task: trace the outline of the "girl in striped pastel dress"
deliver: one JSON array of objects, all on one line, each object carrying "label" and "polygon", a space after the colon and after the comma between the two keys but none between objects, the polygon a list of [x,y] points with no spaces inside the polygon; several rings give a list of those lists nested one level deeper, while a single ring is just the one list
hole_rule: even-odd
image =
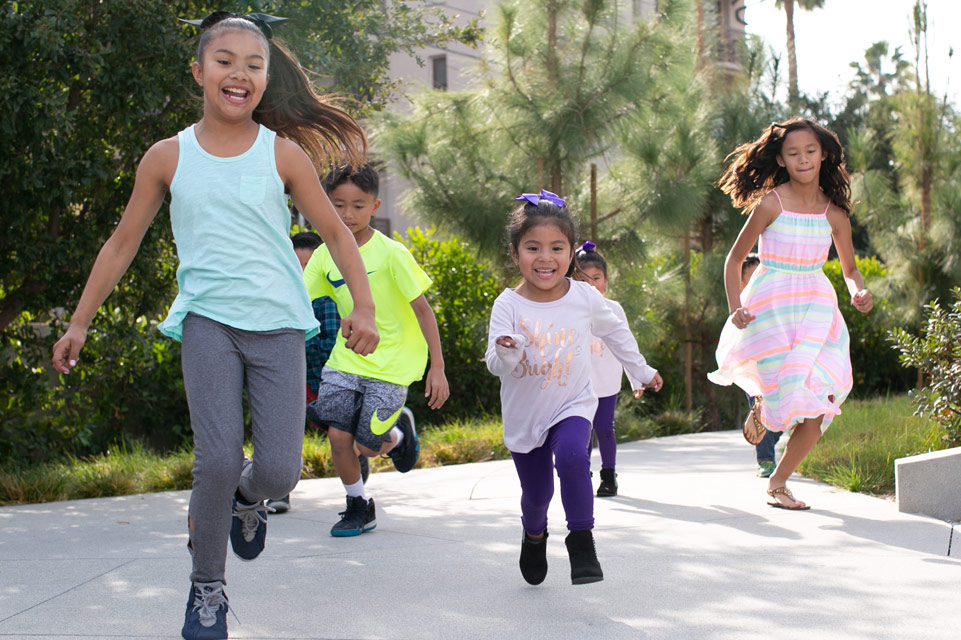
[{"label": "girl in striped pastel dress", "polygon": [[[866,314],[874,305],[855,263],[850,224],[850,188],[840,143],[835,133],[808,119],[796,118],[769,126],[757,140],[741,145],[729,157],[732,161],[719,183],[735,205],[750,213],[725,262],[725,285],[730,315],[722,331],[716,354],[719,369],[707,377],[720,385],[736,384],[756,400],[742,430],[749,443],[758,444],[766,430],[792,431],[782,459],[769,479],[768,491],[772,506],[789,509],[809,509],[805,503],[794,498],[786,483],[832,421],[853,386],[848,331],[839,310],[836,293],[822,270],[833,240],[854,307]],[[760,265],[739,295],[740,265],[759,239]]]}]

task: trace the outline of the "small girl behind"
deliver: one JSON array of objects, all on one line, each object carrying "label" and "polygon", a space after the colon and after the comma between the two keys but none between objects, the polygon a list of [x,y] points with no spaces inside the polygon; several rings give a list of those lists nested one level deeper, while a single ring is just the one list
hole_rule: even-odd
[{"label": "small girl behind", "polygon": [[[617,495],[618,487],[615,470],[616,456],[616,439],[614,431],[614,418],[617,396],[621,387],[621,379],[624,367],[610,351],[602,338],[594,337],[591,346],[591,378],[594,390],[598,398],[598,406],[593,419],[593,433],[597,438],[601,461],[600,475],[601,481],[596,493],[597,497],[612,497]],[[626,315],[620,303],[606,297],[606,291],[609,280],[607,262],[592,242],[585,242],[576,253],[576,261],[583,277],[605,297],[605,302],[619,319],[629,327]],[[635,398],[640,398],[643,393],[642,385],[631,379]]]},{"label": "small girl behind", "polygon": [[[154,144],[141,159],[132,193],[119,224],[98,255],[67,331],[53,348],[53,367],[66,375],[76,364],[95,313],[125,272],[169,190],[171,196],[170,217],[178,254],[178,294],[159,330],[182,343],[183,372],[194,443],[193,485],[188,511],[188,545],[192,558],[191,586],[182,631],[184,639],[227,638],[225,568],[228,538],[235,554],[246,561],[258,557],[265,545],[267,514],[264,499],[282,499],[299,480],[305,418],[305,340],[318,331],[302,278],[302,271],[288,236],[290,224],[287,195],[327,242],[354,298],[354,311],[341,322],[348,346],[360,354],[370,354],[378,342],[370,290],[356,244],[323,192],[315,165],[365,156],[367,143],[361,128],[348,114],[327,104],[313,92],[299,64],[283,46],[270,39],[272,17],[257,13],[244,17],[220,11],[205,18],[192,73],[203,92],[203,115],[200,121],[176,135]],[[246,389],[256,457],[244,459],[243,393]]]},{"label": "small girl behind", "polygon": [[645,386],[659,390],[663,383],[657,371],[648,366],[627,326],[613,313],[597,290],[586,283],[572,280],[576,225],[563,200],[548,192],[518,196],[523,203],[513,211],[507,230],[511,257],[524,279],[516,289],[506,289],[495,301],[491,314],[486,360],[489,371],[500,378],[504,440],[511,453],[520,481],[523,534],[519,568],[529,584],[540,584],[546,577],[547,510],[554,491],[553,469],[557,469],[569,532],[565,542],[570,556],[572,584],[586,584],[604,579],[597,557],[593,537],[593,499],[587,445],[597,401],[591,382],[590,350],[592,335],[604,338],[609,349],[638,380],[646,380]]},{"label": "small girl behind", "polygon": [[[724,385],[736,384],[756,400],[742,430],[747,441],[756,446],[768,431],[793,431],[780,461],[769,478],[767,494],[773,498],[772,506],[790,509],[810,508],[795,498],[785,484],[833,420],[852,387],[853,379],[849,354],[849,334],[839,309],[835,290],[822,270],[833,240],[854,308],[866,314],[874,305],[855,263],[850,221],[850,189],[841,146],[835,133],[808,119],[798,118],[772,125],[755,141],[739,146],[730,156],[733,160],[719,185],[749,215],[725,262],[725,285],[730,315],[722,331],[717,350],[718,370],[708,375],[713,382]],[[739,286],[742,263],[758,240],[760,264],[742,292]]]}]

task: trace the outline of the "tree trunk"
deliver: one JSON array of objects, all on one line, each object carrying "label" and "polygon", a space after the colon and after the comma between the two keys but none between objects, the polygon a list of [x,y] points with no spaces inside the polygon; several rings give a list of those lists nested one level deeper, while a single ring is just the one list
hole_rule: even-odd
[{"label": "tree trunk", "polygon": [[794,26],[794,0],[784,0],[784,7],[786,15],[786,44],[788,59],[789,76],[788,97],[788,102],[791,107],[795,107],[799,100],[799,96]]},{"label": "tree trunk", "polygon": [[684,362],[685,408],[688,412],[693,411],[693,361],[690,310],[691,287],[690,262],[691,239],[689,230],[685,230],[682,249],[683,255],[685,286],[683,316]]},{"label": "tree trunk", "polygon": [[597,237],[597,167],[596,163],[591,163],[590,180],[590,235],[589,240],[596,241]]},{"label": "tree trunk", "polygon": [[704,0],[696,0],[696,23],[697,33],[696,68],[699,70],[703,68],[705,52],[705,23]]}]

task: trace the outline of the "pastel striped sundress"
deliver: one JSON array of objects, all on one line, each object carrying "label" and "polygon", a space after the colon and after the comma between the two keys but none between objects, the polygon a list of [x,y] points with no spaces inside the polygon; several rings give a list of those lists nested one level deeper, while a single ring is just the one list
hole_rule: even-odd
[{"label": "pastel striped sundress", "polygon": [[760,264],[740,295],[741,304],[756,317],[745,329],[738,329],[728,320],[722,330],[716,354],[719,369],[707,375],[710,380],[720,385],[736,384],[751,396],[763,396],[760,420],[768,430],[785,431],[804,419],[823,415],[822,432],[829,426],[852,387],[853,381],[849,352],[849,333],[839,310],[835,291],[822,269],[832,242],[832,230],[826,218],[827,207],[822,214],[804,214],[786,211],[781,204],[781,213],[761,234],[759,244]]}]

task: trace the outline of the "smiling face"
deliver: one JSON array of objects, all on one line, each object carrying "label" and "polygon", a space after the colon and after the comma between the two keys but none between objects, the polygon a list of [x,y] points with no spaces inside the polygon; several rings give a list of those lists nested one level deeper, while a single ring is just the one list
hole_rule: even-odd
[{"label": "smiling face", "polygon": [[567,236],[561,228],[550,222],[544,222],[528,229],[519,240],[516,247],[511,247],[512,259],[521,271],[524,281],[516,290],[522,296],[536,302],[549,302],[561,298],[568,290],[569,284],[565,276],[573,259],[573,248]]},{"label": "smiling face", "polygon": [[263,36],[248,30],[226,27],[212,37],[203,52],[201,59],[193,63],[192,72],[195,79],[202,88],[204,96],[204,115],[217,115],[226,120],[249,118],[263,96],[268,80],[268,53]]},{"label": "smiling face", "polygon": [[355,237],[358,247],[367,242],[373,236],[373,229],[369,227],[370,221],[382,202],[372,194],[365,191],[348,179],[330,190],[329,197],[338,215]]},{"label": "smiling face", "polygon": [[786,135],[777,159],[779,165],[786,168],[791,180],[800,183],[819,182],[821,164],[826,155],[815,133],[810,129],[806,127],[792,131]]},{"label": "smiling face", "polygon": [[587,266],[581,268],[581,270],[587,278],[589,283],[593,285],[602,295],[606,295],[606,287],[608,282],[608,278],[601,269],[595,266]]}]

